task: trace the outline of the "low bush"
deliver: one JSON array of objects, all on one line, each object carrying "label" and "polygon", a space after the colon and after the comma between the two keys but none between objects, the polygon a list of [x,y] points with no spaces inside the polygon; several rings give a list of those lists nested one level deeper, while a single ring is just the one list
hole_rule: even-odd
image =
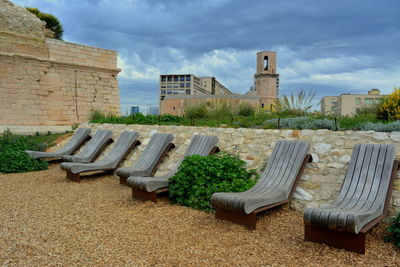
[{"label": "low bush", "polygon": [[392,219],[388,228],[387,229],[388,234],[384,237],[384,240],[387,242],[392,242],[396,247],[400,248],[400,212],[397,216]]},{"label": "low bush", "polygon": [[42,135],[38,134],[34,136],[25,136],[12,134],[10,131],[5,131],[0,137],[0,173],[16,173],[34,171],[43,170],[48,168],[48,163],[42,160],[38,160],[30,157],[29,155],[24,152],[24,150],[31,150],[44,151],[56,138],[60,136],[60,134],[53,135],[51,134]]},{"label": "low bush", "polygon": [[240,105],[239,105],[237,113],[238,113],[238,115],[246,117],[254,116],[255,112],[255,110],[251,105],[247,104],[242,104]]},{"label": "low bush", "polygon": [[334,120],[326,119],[328,118],[318,119],[310,117],[295,117],[293,118],[272,119],[266,120],[263,124],[265,129],[266,128],[277,128],[279,122],[279,128],[300,129],[300,130],[305,129],[326,129],[335,130],[337,125],[336,125]]},{"label": "low bush", "polygon": [[255,170],[247,170],[245,167],[246,163],[236,156],[225,153],[219,153],[215,155],[205,156],[193,155],[186,157],[180,166],[178,172],[170,179],[169,188],[169,194],[171,202],[198,209],[205,210],[210,210],[210,199],[213,193],[218,192],[242,192],[252,187],[256,182],[258,175]]},{"label": "low bush", "polygon": [[359,128],[360,130],[369,131],[385,132],[400,131],[400,121],[396,121],[394,122],[385,124],[380,122],[376,123],[370,123],[370,122],[362,124]]},{"label": "low bush", "polygon": [[383,98],[378,107],[378,118],[382,119],[383,120],[400,120],[400,88],[396,87],[395,87],[393,92],[389,95]]}]

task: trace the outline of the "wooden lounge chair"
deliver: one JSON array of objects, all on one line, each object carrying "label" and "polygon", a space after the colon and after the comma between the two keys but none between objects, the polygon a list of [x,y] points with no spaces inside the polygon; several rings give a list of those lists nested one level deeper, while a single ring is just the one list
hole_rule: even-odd
[{"label": "wooden lounge chair", "polygon": [[111,142],[113,142],[112,137],[112,131],[108,130],[97,130],[90,141],[88,142],[78,154],[74,155],[66,155],[62,157],[64,161],[71,162],[88,163],[94,161],[104,148]]},{"label": "wooden lounge chair", "polygon": [[90,135],[91,130],[87,128],[80,128],[76,130],[74,134],[68,142],[67,144],[57,151],[53,152],[46,152],[36,151],[26,150],[25,152],[34,158],[41,158],[56,159],[61,158],[66,155],[70,155],[74,153],[77,149],[89,139],[91,138]]},{"label": "wooden lounge chair", "polygon": [[[132,188],[132,194],[133,198],[143,200],[149,200],[155,203],[157,202],[157,194],[163,192],[168,191],[169,179],[171,177],[178,171],[178,167],[173,170],[173,171],[166,175],[158,177],[149,177],[131,176],[127,179],[126,184]],[[196,154],[205,156],[206,155],[213,154],[219,151],[219,149],[216,145],[219,139],[215,136],[194,135],[183,157],[180,162],[182,162],[185,157],[191,155]]]},{"label": "wooden lounge chair", "polygon": [[306,209],[304,214],[305,232],[305,240],[327,244],[336,247],[364,254],[365,252],[365,240],[366,232],[375,225],[387,215],[394,180],[398,170],[399,165],[399,161],[395,159],[395,149],[394,145],[384,145],[358,144],[354,146],[351,160],[341,189],[338,197],[331,206],[324,208],[320,208]]},{"label": "wooden lounge chair", "polygon": [[132,167],[122,168],[117,169],[116,173],[120,178],[120,184],[125,184],[127,177],[132,175],[145,176],[153,176],[158,166],[162,161],[168,151],[176,146],[172,143],[173,138],[174,138],[172,134],[158,133],[154,133],[150,139],[144,150],[137,161]]},{"label": "wooden lounge chair", "polygon": [[309,143],[304,141],[278,141],[276,145],[265,169],[255,186],[245,192],[235,193],[214,193],[211,198],[211,203],[216,212],[215,214],[216,218],[228,220],[248,227],[255,230],[257,221],[257,213],[289,202],[293,194],[307,163],[312,161],[311,155],[307,154],[309,147]]},{"label": "wooden lounge chair", "polygon": [[65,170],[67,178],[76,181],[80,181],[80,173],[84,172],[93,171],[114,171],[123,160],[134,147],[140,144],[138,139],[139,135],[137,132],[127,131],[123,131],[116,142],[111,151],[101,160],[90,163],[77,163],[65,162],[60,165],[61,169]]}]

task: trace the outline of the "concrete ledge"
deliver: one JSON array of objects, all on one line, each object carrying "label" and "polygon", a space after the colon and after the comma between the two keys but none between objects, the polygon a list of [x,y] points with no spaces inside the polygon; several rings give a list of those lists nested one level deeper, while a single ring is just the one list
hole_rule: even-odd
[{"label": "concrete ledge", "polygon": [[2,134],[5,130],[9,129],[12,133],[17,134],[23,134],[27,135],[34,134],[37,132],[44,134],[48,133],[49,131],[52,133],[63,133],[67,131],[71,131],[72,130],[72,126],[18,126],[0,125],[0,134]]}]

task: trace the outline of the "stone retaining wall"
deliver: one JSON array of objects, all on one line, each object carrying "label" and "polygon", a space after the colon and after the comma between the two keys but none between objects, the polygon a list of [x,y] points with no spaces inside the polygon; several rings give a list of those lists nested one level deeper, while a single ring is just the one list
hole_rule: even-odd
[{"label": "stone retaining wall", "polygon": [[[155,176],[159,176],[165,174],[174,167],[178,159],[182,157],[190,141],[191,136],[197,134],[218,135],[221,150],[237,154],[247,162],[247,167],[259,170],[263,169],[271,153],[275,143],[279,140],[305,140],[310,142],[310,152],[313,156],[314,162],[308,165],[294,196],[291,207],[302,212],[306,206],[313,207],[325,205],[332,202],[336,197],[340,189],[351,155],[353,146],[358,143],[385,144],[394,144],[397,148],[397,158],[400,158],[400,132],[386,133],[367,131],[340,131],[318,130],[275,130],[219,128],[174,126],[125,125],[105,124],[85,124],[79,126],[91,128],[94,133],[98,129],[108,129],[113,131],[116,139],[123,130],[131,130],[139,132],[142,144],[128,156],[122,166],[128,166],[134,163],[148,142],[151,135],[156,132],[173,133],[176,147],[163,162]],[[400,212],[400,175],[398,175],[395,182],[393,196],[391,201],[390,214],[394,215]],[[58,149],[63,143],[53,148]],[[109,151],[109,146],[105,153]]]}]

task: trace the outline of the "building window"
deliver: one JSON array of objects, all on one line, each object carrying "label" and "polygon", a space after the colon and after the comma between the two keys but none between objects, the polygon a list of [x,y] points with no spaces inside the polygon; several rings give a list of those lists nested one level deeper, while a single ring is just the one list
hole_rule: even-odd
[{"label": "building window", "polygon": [[190,83],[186,83],[186,87],[189,88],[190,88]]},{"label": "building window", "polygon": [[173,94],[178,94],[179,92],[179,90],[173,90]]},{"label": "building window", "polygon": [[185,76],[180,76],[180,81],[185,81]]},{"label": "building window", "polygon": [[175,106],[173,106],[173,110],[175,110]]},{"label": "building window", "polygon": [[186,94],[190,94],[190,89],[186,89]]},{"label": "building window", "polygon": [[172,94],[172,90],[167,90],[167,94]]},{"label": "building window", "polygon": [[179,76],[174,76],[174,81],[179,81]]},{"label": "building window", "polygon": [[172,88],[172,84],[169,84],[168,83],[167,88]]},{"label": "building window", "polygon": [[168,76],[167,79],[169,82],[172,81],[172,76]]},{"label": "building window", "polygon": [[160,100],[161,99],[162,102],[165,98],[165,96],[161,96]]},{"label": "building window", "polygon": [[166,94],[166,90],[161,90],[161,94]]},{"label": "building window", "polygon": [[179,88],[179,85],[177,84],[173,84],[173,88]]},{"label": "building window", "polygon": [[161,76],[161,81],[164,82],[166,81],[166,76]]},{"label": "building window", "polygon": [[190,76],[186,76],[186,81],[190,81],[190,79],[191,81]]},{"label": "building window", "polygon": [[185,83],[180,83],[180,87],[183,88],[185,87]]},{"label": "building window", "polygon": [[161,88],[166,88],[166,86],[164,85],[162,85]]},{"label": "building window", "polygon": [[366,98],[364,101],[365,104],[368,105],[374,104],[374,102],[372,98]]},{"label": "building window", "polygon": [[357,104],[355,105],[360,105],[361,103],[361,98],[356,98],[355,103]]},{"label": "building window", "polygon": [[268,61],[268,56],[265,56],[264,59],[264,70],[268,70],[269,60]]}]

